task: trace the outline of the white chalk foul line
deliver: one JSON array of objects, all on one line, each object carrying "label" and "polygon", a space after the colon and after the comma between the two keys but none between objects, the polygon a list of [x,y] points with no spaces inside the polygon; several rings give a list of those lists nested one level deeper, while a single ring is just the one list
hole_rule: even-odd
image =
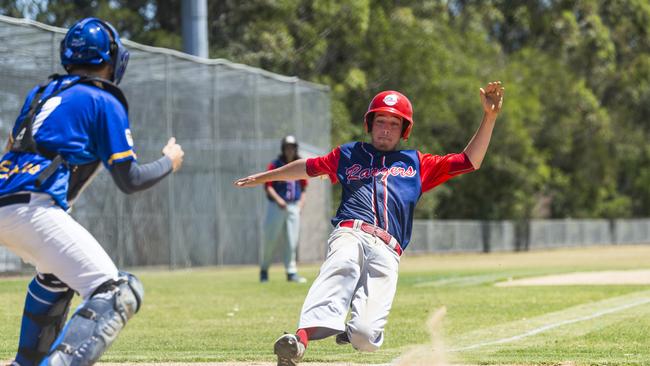
[{"label": "white chalk foul line", "polygon": [[546,325],[515,336],[492,341],[483,342],[468,346],[452,349],[451,352],[456,352],[480,348],[486,346],[509,343],[528,337],[559,327],[570,324],[593,319],[609,314],[617,312],[645,304],[650,303],[650,298],[646,298],[638,301],[612,308],[596,312],[590,315],[580,317]]}]

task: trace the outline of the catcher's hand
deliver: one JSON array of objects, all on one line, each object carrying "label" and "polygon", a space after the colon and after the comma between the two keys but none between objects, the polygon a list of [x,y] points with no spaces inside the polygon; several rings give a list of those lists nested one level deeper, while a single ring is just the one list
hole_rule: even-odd
[{"label": "catcher's hand", "polygon": [[176,139],[172,136],[168,141],[166,145],[162,150],[162,154],[170,158],[172,162],[172,166],[173,172],[178,171],[182,165],[183,162],[184,152],[179,144],[176,143]]},{"label": "catcher's hand", "polygon": [[483,107],[485,113],[489,115],[497,115],[501,110],[503,102],[504,96],[504,87],[502,87],[500,80],[495,82],[490,82],[485,88],[480,88],[480,92],[481,100]]}]

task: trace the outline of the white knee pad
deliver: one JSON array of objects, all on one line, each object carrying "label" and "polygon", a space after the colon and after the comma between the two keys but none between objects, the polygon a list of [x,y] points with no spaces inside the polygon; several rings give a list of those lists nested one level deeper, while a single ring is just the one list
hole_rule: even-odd
[{"label": "white knee pad", "polygon": [[364,352],[374,352],[379,349],[383,342],[383,330],[379,329],[373,329],[373,327],[367,324],[357,322],[348,324],[347,330],[350,342],[356,350]]}]

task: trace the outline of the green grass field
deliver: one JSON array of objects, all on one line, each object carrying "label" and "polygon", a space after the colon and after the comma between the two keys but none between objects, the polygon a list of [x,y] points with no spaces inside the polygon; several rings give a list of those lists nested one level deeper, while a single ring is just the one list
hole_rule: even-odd
[{"label": "green grass field", "polygon": [[[442,324],[442,334],[450,359],[466,364],[529,365],[551,365],[569,361],[579,365],[650,365],[650,285],[620,285],[495,287],[493,283],[508,279],[557,273],[622,269],[650,269],[650,246],[620,247],[615,246],[526,253],[482,254],[411,257],[407,253],[402,260],[398,290],[386,331],[386,342],[378,353],[362,354],[335,344],[333,339],[312,342],[304,361],[375,363],[389,363],[411,347],[431,342],[425,322],[438,307],[446,306],[447,313]],[[286,283],[281,265],[271,270],[271,283],[259,284],[256,267],[235,267],[172,271],[135,270],[144,282],[147,293],[143,309],[129,324],[103,361],[121,362],[273,361],[272,343],[282,332],[294,330],[302,303],[309,286]],[[0,361],[13,357],[17,341],[25,288],[30,278],[0,278]],[[301,272],[311,280],[317,275],[318,266],[302,266]]]}]

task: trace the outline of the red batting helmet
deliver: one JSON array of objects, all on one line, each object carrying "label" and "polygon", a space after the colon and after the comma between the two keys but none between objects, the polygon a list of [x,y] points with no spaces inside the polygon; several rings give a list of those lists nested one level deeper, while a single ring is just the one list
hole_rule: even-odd
[{"label": "red batting helmet", "polygon": [[389,90],[387,91],[382,91],[373,98],[364,117],[364,125],[367,132],[368,130],[375,112],[388,112],[400,116],[403,120],[408,122],[408,124],[403,130],[401,137],[405,140],[407,140],[413,127],[413,111],[411,103],[406,96],[396,91]]}]

